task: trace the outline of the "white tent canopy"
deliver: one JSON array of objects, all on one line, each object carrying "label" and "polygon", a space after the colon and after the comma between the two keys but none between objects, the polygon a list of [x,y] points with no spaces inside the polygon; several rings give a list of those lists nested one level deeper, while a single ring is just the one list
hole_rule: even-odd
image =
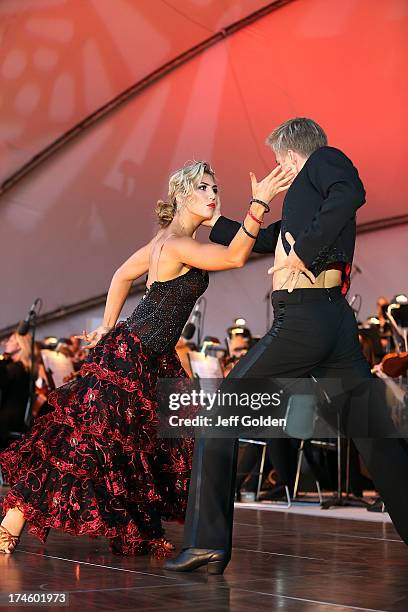
[{"label": "white tent canopy", "polygon": [[[225,215],[240,218],[249,197],[249,170],[261,175],[274,165],[273,155],[263,142],[274,126],[291,116],[313,116],[327,131],[330,143],[343,149],[358,167],[367,191],[367,205],[359,212],[358,223],[407,215],[407,190],[404,167],[407,156],[406,121],[407,93],[407,30],[408,4],[403,0],[306,0],[267,2],[252,0],[86,0],[2,0],[0,7],[1,46],[0,51],[0,179],[3,184],[0,206],[1,276],[3,289],[0,329],[17,322],[37,294],[43,298],[45,312],[105,292],[114,269],[137,248],[149,240],[154,230],[153,208],[157,199],[165,195],[168,173],[192,159],[208,159],[217,171]],[[130,88],[128,101],[93,115]],[[274,215],[281,213],[277,202]]]}]

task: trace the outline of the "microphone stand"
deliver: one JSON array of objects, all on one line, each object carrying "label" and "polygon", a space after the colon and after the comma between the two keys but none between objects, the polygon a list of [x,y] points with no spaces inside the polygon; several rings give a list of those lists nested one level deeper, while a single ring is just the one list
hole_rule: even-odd
[{"label": "microphone stand", "polygon": [[[32,422],[32,410],[35,400],[35,339],[37,323],[37,319],[39,312],[38,313],[34,307],[29,313],[28,322],[28,332],[31,328],[31,367],[29,373],[29,392],[24,419],[25,425],[29,428]],[[42,302],[40,298],[36,298],[35,305],[40,304],[40,310],[41,308]]]},{"label": "microphone stand", "polygon": [[197,342],[198,350],[200,350],[201,342],[202,331],[201,320],[201,312],[198,311],[196,315],[197,323]]},{"label": "microphone stand", "polygon": [[24,420],[25,425],[29,428],[31,426],[32,418],[32,408],[34,404],[35,398],[35,362],[34,358],[35,344],[35,335],[37,322],[36,317],[36,313],[33,313],[30,318],[30,326],[32,331],[31,344],[31,366],[29,374],[29,393],[26,408]]},{"label": "microphone stand", "polygon": [[200,347],[201,345],[201,341],[203,334],[203,329],[207,306],[207,301],[205,297],[201,297],[198,302],[198,304],[199,308],[203,303],[203,311],[202,313],[199,309],[196,314],[197,320],[197,346]]}]

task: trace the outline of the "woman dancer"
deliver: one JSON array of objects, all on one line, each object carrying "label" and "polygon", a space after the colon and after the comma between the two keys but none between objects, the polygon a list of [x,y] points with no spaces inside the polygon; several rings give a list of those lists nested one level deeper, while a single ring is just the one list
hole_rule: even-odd
[{"label": "woman dancer", "polygon": [[[269,201],[278,193],[287,189],[295,175],[277,168],[260,182],[251,174],[253,198],[259,201],[252,202],[241,229],[228,247],[197,242],[193,237],[199,225],[211,219],[219,205],[218,191],[213,170],[206,162],[194,162],[171,175],[167,202],[159,202],[156,210],[161,228],[153,240],[130,257],[114,274],[107,297],[103,325],[84,337],[92,349],[76,380],[63,385],[51,394],[48,401],[55,408],[52,412],[38,419],[30,432],[0,455],[0,465],[11,486],[3,501],[4,518],[0,527],[0,552],[12,553],[27,520],[30,532],[44,542],[51,527],[75,535],[106,536],[113,552],[123,555],[149,553],[157,557],[168,556],[173,546],[165,540],[162,519],[183,521],[186,507],[193,443],[190,439],[172,441],[156,438],[157,423],[155,387],[158,378],[186,376],[175,352],[175,345],[196,301],[208,287],[208,271],[241,267],[249,256]],[[126,321],[116,324],[132,282],[148,272],[146,293],[131,316]]]}]

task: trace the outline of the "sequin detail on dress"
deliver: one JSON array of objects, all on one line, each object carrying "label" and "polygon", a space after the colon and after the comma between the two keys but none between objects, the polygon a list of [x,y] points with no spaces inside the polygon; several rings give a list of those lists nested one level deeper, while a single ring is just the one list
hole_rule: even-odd
[{"label": "sequin detail on dress", "polygon": [[180,336],[186,322],[196,301],[204,292],[208,285],[208,272],[192,267],[187,273],[167,281],[155,281],[146,292],[144,299],[140,302],[132,315],[127,319],[126,324],[129,330],[135,330],[145,346],[157,353],[164,353],[174,348]]},{"label": "sequin detail on dress", "polygon": [[208,273],[192,268],[188,273],[171,281],[155,282],[129,318],[103,337],[92,351],[81,369],[79,378],[60,387],[50,395],[49,402],[55,407],[52,412],[36,420],[32,430],[0,455],[0,467],[12,486],[3,501],[3,512],[18,505],[27,519],[29,532],[45,542],[50,528],[61,529],[73,535],[106,536],[114,553],[129,555],[149,553],[162,558],[170,554],[165,542],[161,519],[183,521],[186,509],[193,445],[192,439],[169,440],[156,438],[157,419],[156,386],[158,378],[186,376],[175,351],[175,345],[195,303],[208,286]]}]

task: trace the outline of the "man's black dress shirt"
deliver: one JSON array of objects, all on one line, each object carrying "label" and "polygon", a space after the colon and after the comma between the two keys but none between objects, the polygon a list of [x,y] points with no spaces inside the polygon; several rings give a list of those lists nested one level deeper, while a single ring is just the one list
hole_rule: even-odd
[{"label": "man's black dress shirt", "polygon": [[[353,259],[356,231],[356,210],[365,203],[365,191],[357,170],[347,156],[336,148],[325,146],[318,149],[309,157],[287,192],[283,204],[282,219],[260,230],[253,251],[260,253],[269,253],[275,251],[279,233],[282,233],[282,241],[286,254],[291,250],[285,236],[285,232],[290,232],[295,240],[294,250],[307,267],[315,276],[335,263],[344,263],[349,273]],[[211,231],[210,240],[219,244],[228,245],[240,227],[240,223],[221,216]]]}]

